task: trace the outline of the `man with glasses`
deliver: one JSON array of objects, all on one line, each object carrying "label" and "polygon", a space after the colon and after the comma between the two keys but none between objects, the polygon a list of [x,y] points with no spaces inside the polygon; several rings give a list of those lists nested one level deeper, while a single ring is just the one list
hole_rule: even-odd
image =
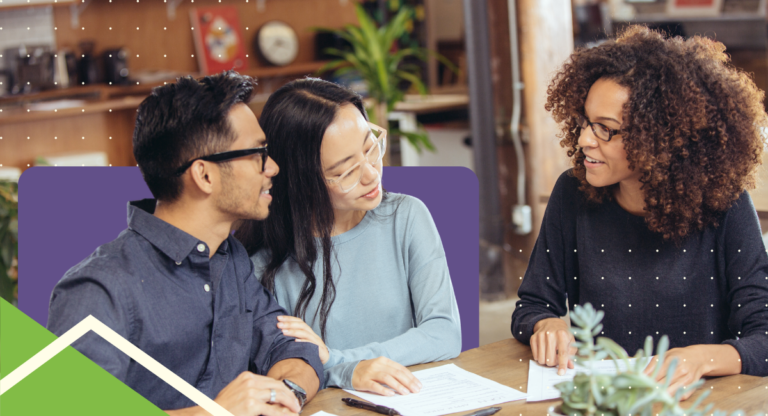
[{"label": "man with glasses", "polygon": [[[185,76],[176,83],[156,88],[139,107],[134,135],[134,155],[154,199],[128,203],[128,229],[67,272],[51,295],[48,329],[60,336],[90,314],[236,416],[297,414],[305,402],[315,394],[324,377],[316,346],[284,336],[277,326],[277,316],[287,315],[254,276],[253,266],[243,246],[230,234],[234,222],[245,219],[264,220],[269,214],[271,180],[280,169],[268,155],[267,139],[248,105],[255,83],[253,79],[231,71],[197,80]],[[206,414],[200,407],[96,334],[88,333],[72,346],[172,416]]]}]

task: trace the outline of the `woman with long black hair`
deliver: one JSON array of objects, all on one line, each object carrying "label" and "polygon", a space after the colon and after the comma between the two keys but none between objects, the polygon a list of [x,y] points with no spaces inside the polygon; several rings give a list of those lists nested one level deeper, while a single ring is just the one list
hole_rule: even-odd
[{"label": "woman with long black hair", "polygon": [[294,315],[281,317],[278,325],[286,335],[318,345],[325,370],[326,385],[392,395],[390,387],[401,394],[420,391],[420,383],[404,366],[452,358],[461,351],[461,334],[458,310],[440,237],[426,206],[414,197],[389,193],[382,189],[382,158],[386,149],[386,130],[368,122],[361,98],[356,94],[335,84],[317,79],[304,79],[291,82],[271,95],[259,119],[269,141],[269,154],[281,168],[281,174],[273,178],[271,214],[264,222],[251,221],[241,225],[236,234],[252,256],[256,274],[284,308]]}]

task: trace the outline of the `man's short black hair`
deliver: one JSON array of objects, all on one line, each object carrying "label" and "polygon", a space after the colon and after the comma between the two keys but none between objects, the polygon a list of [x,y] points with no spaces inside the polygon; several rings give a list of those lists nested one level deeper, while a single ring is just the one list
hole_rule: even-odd
[{"label": "man's short black hair", "polygon": [[236,138],[228,119],[229,110],[237,103],[249,103],[256,83],[252,77],[241,75],[234,71],[225,71],[197,80],[190,76],[178,78],[176,83],[153,88],[152,94],[139,105],[133,139],[134,155],[146,183],[156,199],[170,202],[178,199],[182,191],[182,179],[173,173],[186,162],[195,158],[227,150]]}]

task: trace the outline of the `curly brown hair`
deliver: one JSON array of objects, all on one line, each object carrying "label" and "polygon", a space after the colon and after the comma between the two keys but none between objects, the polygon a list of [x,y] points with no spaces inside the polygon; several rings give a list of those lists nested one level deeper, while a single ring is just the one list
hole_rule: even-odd
[{"label": "curly brown hair", "polygon": [[709,225],[718,226],[718,216],[728,209],[744,190],[754,188],[756,171],[761,162],[766,126],[766,114],[762,103],[764,96],[747,74],[731,66],[723,44],[704,37],[670,38],[645,26],[629,27],[615,39],[590,49],[581,49],[574,52],[549,85],[546,109],[562,127],[560,146],[567,147],[574,166],[573,174],[580,180],[580,188],[589,202],[598,203],[613,198],[612,189],[618,185],[596,188],[587,183],[583,154],[577,146],[580,130],[574,114],[583,113],[588,90],[600,78],[609,79],[631,90],[623,111],[622,135],[630,170],[640,169],[643,186],[647,224],[650,230],[678,242],[694,230],[702,230]]}]

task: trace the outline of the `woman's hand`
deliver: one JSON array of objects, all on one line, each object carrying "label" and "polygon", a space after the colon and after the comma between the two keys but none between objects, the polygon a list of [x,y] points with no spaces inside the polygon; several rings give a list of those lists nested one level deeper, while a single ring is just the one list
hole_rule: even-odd
[{"label": "woman's hand", "polygon": [[[367,391],[379,394],[385,396],[393,396],[395,393],[390,389],[393,389],[403,395],[419,392],[422,386],[421,382],[406,368],[400,364],[385,357],[380,357],[373,359],[360,361],[353,372],[352,383],[354,389],[360,391]],[[390,388],[384,387],[383,385],[389,386]]]},{"label": "woman's hand", "polygon": [[[687,347],[670,349],[666,354],[660,370],[655,378],[656,381],[663,383],[667,381],[666,376],[667,370],[673,359],[677,358],[677,366],[672,376],[667,392],[674,396],[675,392],[681,387],[687,387],[699,380],[704,374],[708,372],[707,363],[708,360],[703,352],[697,349],[697,345]],[[658,364],[658,356],[652,358],[648,365],[644,371],[645,375],[651,375]],[[680,400],[686,400],[693,394],[694,390],[692,388],[682,396]]]},{"label": "woman's hand", "polygon": [[[668,393],[673,396],[678,388],[689,386],[705,376],[720,376],[737,374],[741,372],[740,356],[735,348],[726,344],[719,345],[692,345],[687,347],[670,349],[666,354],[660,370],[655,379],[660,382],[666,382],[666,376],[667,370],[673,359],[677,357],[677,366],[668,387]],[[645,375],[651,375],[658,364],[658,357],[653,357],[644,371]],[[680,400],[687,400],[695,391],[690,390],[682,396]]]},{"label": "woman's hand", "polygon": [[567,324],[561,318],[547,318],[537,322],[534,327],[534,333],[530,340],[530,344],[534,361],[542,365],[553,367],[558,366],[558,375],[564,375],[567,369],[573,369],[574,365],[571,358],[576,352],[576,349],[570,345],[575,341],[574,337],[570,332]]},{"label": "woman's hand", "polygon": [[296,338],[296,342],[309,342],[318,346],[319,350],[319,357],[324,365],[329,359],[329,350],[323,341],[302,319],[291,316],[278,316],[278,322],[277,327],[281,329],[284,335]]}]

